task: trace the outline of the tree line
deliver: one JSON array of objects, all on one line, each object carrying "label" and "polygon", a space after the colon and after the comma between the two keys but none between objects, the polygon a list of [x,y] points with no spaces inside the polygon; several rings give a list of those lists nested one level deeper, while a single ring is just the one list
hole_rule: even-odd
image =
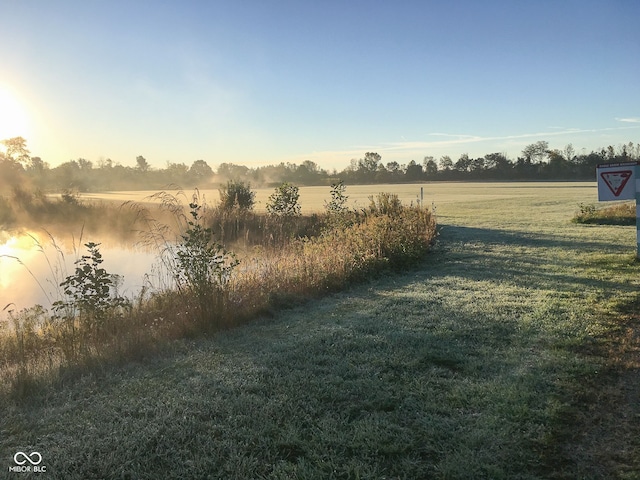
[{"label": "tree line", "polygon": [[5,151],[0,151],[0,191],[27,181],[31,187],[44,191],[94,191],[160,189],[174,183],[185,188],[214,188],[229,180],[245,181],[255,186],[273,186],[285,182],[301,185],[328,185],[340,181],[350,184],[394,183],[427,181],[536,180],[594,180],[596,165],[603,163],[640,161],[640,144],[629,143],[616,146],[610,146],[586,153],[578,153],[570,143],[562,150],[549,148],[548,142],[540,141],[526,146],[514,161],[502,153],[490,153],[481,157],[472,157],[465,153],[455,160],[446,155],[437,159],[426,155],[420,163],[412,160],[403,165],[395,161],[385,163],[379,153],[367,152],[363,158],[351,160],[350,165],[341,171],[323,169],[313,161],[305,160],[301,164],[283,163],[252,168],[232,163],[220,163],[215,170],[204,159],[195,160],[191,165],[168,162],[164,168],[152,168],[144,156],[137,156],[135,166],[125,166],[110,159],[101,160],[97,163],[81,158],[52,167],[38,156],[31,156],[23,137],[15,137],[1,142]]}]

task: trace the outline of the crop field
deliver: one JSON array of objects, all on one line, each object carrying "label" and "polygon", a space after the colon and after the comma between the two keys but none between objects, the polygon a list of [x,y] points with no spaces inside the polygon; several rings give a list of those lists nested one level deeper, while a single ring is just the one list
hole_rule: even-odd
[{"label": "crop field", "polygon": [[[0,426],[0,469],[6,474],[17,452],[38,452],[47,471],[41,478],[388,479],[559,479],[640,478],[640,293],[640,263],[635,260],[636,227],[571,223],[580,203],[597,203],[596,183],[443,183],[439,184],[346,187],[352,206],[366,205],[368,196],[381,191],[397,193],[404,202],[417,201],[423,186],[425,205],[434,205],[441,230],[435,246],[419,265],[322,298],[293,306],[208,338],[176,341],[167,351],[131,364],[97,366],[91,374],[66,373],[60,384],[22,402],[5,400]],[[300,203],[308,211],[323,209],[328,187],[302,187]],[[271,189],[259,190],[257,200],[262,206]]]}]

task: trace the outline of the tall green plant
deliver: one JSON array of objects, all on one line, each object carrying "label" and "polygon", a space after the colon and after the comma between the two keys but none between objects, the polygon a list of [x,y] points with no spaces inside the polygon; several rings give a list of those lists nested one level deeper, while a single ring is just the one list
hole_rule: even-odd
[{"label": "tall green plant", "polygon": [[343,229],[352,225],[355,220],[355,212],[350,212],[346,204],[349,197],[345,194],[346,190],[346,187],[342,180],[341,180],[336,183],[332,184],[330,193],[331,197],[331,201],[325,203],[325,209],[327,214],[325,226],[325,231],[329,231],[337,229]]},{"label": "tall green plant", "polygon": [[229,180],[225,186],[219,190],[220,198],[220,207],[225,211],[230,211],[236,208],[242,211],[248,211],[252,210],[255,204],[255,192],[252,191],[250,183],[246,183],[242,181]]},{"label": "tall green plant", "polygon": [[279,217],[293,217],[301,215],[301,207],[298,202],[299,198],[299,191],[298,187],[286,182],[276,188],[274,193],[270,196],[266,205],[267,212],[270,216]]},{"label": "tall green plant", "polygon": [[86,341],[90,338],[101,334],[107,325],[108,319],[117,316],[117,311],[129,305],[128,300],[116,293],[117,276],[109,273],[101,266],[103,259],[98,247],[100,244],[90,242],[85,244],[89,254],[81,256],[75,263],[76,267],[74,273],[66,277],[64,281],[59,284],[66,298],[53,302],[52,309],[54,313],[52,320],[60,325],[58,331],[62,336],[61,340],[65,354],[68,358],[75,356],[81,343]]},{"label": "tall green plant", "polygon": [[213,230],[203,225],[202,206],[194,199],[189,205],[191,218],[187,220],[186,230],[180,235],[181,239],[175,247],[175,268],[174,275],[178,289],[196,300],[198,315],[203,322],[209,323],[218,321],[224,316],[228,291],[227,286],[233,270],[238,264],[237,259],[219,244],[213,241]]},{"label": "tall green plant", "polygon": [[336,183],[332,184],[330,193],[331,197],[331,201],[325,203],[325,208],[328,214],[342,214],[348,211],[346,204],[348,199],[348,195],[345,195],[346,189],[345,183],[341,180]]}]

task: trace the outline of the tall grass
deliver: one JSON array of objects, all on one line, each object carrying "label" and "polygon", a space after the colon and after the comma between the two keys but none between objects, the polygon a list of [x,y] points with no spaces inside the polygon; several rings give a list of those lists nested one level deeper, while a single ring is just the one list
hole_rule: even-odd
[{"label": "tall grass", "polygon": [[[119,362],[146,355],[170,340],[233,327],[266,312],[334,291],[388,269],[408,266],[427,252],[436,235],[435,221],[429,210],[400,204],[396,197],[381,195],[367,210],[343,212],[342,228],[333,228],[325,215],[274,218],[246,213],[234,221],[244,229],[224,238],[237,241],[243,236],[246,249],[241,264],[213,237],[213,230],[223,222],[233,222],[234,218],[203,208],[203,200],[195,196],[185,205],[186,195],[158,193],[164,213],[162,222],[146,208],[135,205],[137,219],[146,227],[142,242],[156,249],[166,283],[142,291],[135,299],[120,298],[109,273],[100,268],[101,258],[98,243],[87,243],[88,254],[78,258],[76,271],[59,283],[65,297],[55,302],[52,314],[38,306],[10,314],[11,323],[3,325],[0,334],[0,379],[3,391],[19,396],[27,395],[38,382],[53,381],[70,368],[83,370],[104,362]],[[258,235],[250,235],[254,228]]]},{"label": "tall grass", "polygon": [[636,206],[632,203],[617,203],[613,205],[599,208],[592,204],[585,204],[583,203],[579,205],[579,210],[575,215],[573,219],[574,223],[589,224],[616,225],[635,225],[636,221]]}]

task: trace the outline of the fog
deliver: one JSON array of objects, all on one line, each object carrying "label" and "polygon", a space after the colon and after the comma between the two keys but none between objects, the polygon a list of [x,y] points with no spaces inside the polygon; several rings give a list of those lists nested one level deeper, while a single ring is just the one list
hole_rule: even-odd
[{"label": "fog", "polygon": [[59,285],[68,275],[73,274],[75,267],[74,262],[87,252],[84,244],[90,241],[98,243],[102,242],[99,248],[104,261],[101,265],[108,273],[119,275],[118,290],[120,294],[130,298],[138,295],[144,286],[156,286],[163,281],[161,272],[156,264],[156,254],[138,246],[115,239],[91,238],[55,237],[44,231],[28,231],[14,232],[0,231],[0,310],[4,310],[0,318],[5,318],[11,310],[16,311],[36,305],[50,308],[52,303],[61,299],[62,294]]}]

